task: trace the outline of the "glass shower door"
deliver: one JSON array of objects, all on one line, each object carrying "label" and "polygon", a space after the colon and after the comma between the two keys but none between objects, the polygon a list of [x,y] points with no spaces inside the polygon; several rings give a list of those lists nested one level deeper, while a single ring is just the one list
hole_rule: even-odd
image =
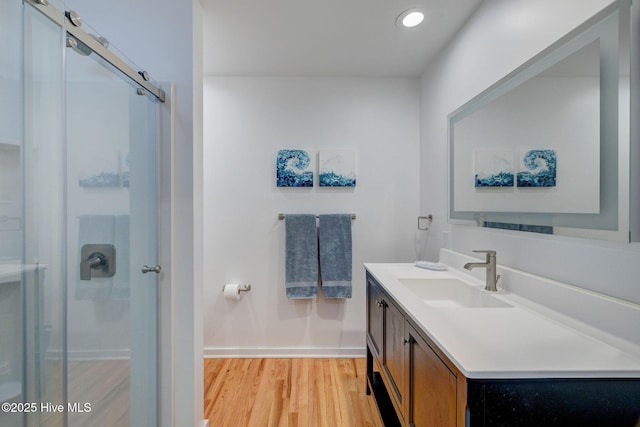
[{"label": "glass shower door", "polygon": [[[158,102],[82,44],[68,43],[63,1],[32,2],[0,1],[0,402],[16,409],[0,412],[0,427],[133,426],[157,426],[158,367],[157,338],[158,275],[155,270],[158,257]],[[47,8],[55,7],[59,13],[42,13]]]},{"label": "glass shower door", "polygon": [[23,359],[24,331],[22,301],[24,285],[22,274],[24,267],[22,249],[23,223],[21,162],[24,156],[22,125],[22,94],[21,43],[22,29],[20,15],[21,11],[19,3],[0,2],[0,406],[0,427],[22,427],[24,420],[23,414],[11,411],[11,406],[24,400],[24,373],[25,364]]},{"label": "glass shower door", "polygon": [[68,426],[157,426],[157,271],[158,223],[157,150],[158,104],[141,89],[134,87],[119,73],[93,53],[76,47],[66,50],[66,173],[67,319],[66,325]]}]

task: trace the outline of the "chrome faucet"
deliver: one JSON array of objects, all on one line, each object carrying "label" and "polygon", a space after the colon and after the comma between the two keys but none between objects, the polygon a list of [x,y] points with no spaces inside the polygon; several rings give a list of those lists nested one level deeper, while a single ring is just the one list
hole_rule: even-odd
[{"label": "chrome faucet", "polygon": [[486,268],[486,281],[485,290],[494,292],[497,291],[497,282],[500,277],[499,275],[496,275],[496,251],[492,250],[473,250],[473,252],[478,253],[486,253],[486,263],[480,263],[479,262],[473,263],[467,263],[464,265],[464,269],[471,270],[476,267],[481,267]]}]

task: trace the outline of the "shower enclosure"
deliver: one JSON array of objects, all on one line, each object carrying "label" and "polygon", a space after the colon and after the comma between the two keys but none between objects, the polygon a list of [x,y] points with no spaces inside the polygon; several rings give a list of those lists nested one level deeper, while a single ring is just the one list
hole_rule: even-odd
[{"label": "shower enclosure", "polygon": [[162,273],[158,261],[158,146],[160,134],[159,105],[166,100],[163,91],[144,73],[121,57],[105,38],[92,29],[74,12],[65,9],[65,2],[54,0],[1,0],[0,5],[0,404],[0,427],[47,426],[156,426],[158,422],[158,280]]}]

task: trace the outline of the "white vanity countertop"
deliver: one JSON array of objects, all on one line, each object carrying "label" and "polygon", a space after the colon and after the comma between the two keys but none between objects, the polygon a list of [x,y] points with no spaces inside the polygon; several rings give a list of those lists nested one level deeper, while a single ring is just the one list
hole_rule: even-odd
[{"label": "white vanity countertop", "polygon": [[597,378],[640,378],[640,346],[638,342],[630,342],[596,328],[547,309],[516,294],[504,290],[491,295],[513,306],[506,308],[432,307],[426,304],[409,289],[398,279],[442,278],[456,278],[482,289],[485,284],[460,270],[436,271],[422,269],[410,264],[389,264],[369,263],[364,266],[404,310],[440,348],[467,378],[576,378],[580,377]]}]

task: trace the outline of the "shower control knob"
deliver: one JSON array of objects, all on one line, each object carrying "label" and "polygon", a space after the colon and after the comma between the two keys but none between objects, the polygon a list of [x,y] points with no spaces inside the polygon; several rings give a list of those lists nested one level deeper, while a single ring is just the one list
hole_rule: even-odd
[{"label": "shower control knob", "polygon": [[141,270],[143,274],[149,273],[150,272],[154,272],[158,275],[161,271],[161,266],[159,265],[157,265],[153,267],[151,267],[144,265]]}]

